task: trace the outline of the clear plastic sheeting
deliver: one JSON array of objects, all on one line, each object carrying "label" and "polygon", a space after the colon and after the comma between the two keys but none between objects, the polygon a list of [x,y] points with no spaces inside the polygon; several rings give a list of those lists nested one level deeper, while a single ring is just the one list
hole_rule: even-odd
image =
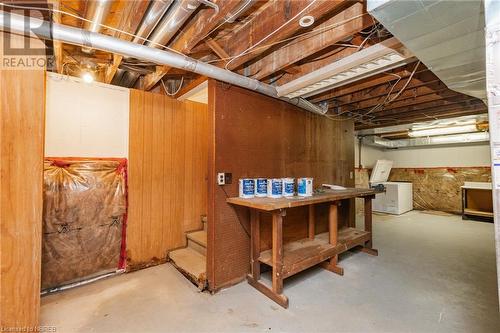
[{"label": "clear plastic sheeting", "polygon": [[122,268],[124,261],[124,233],[126,221],[127,198],[126,193],[126,159],[120,159],[46,159],[44,167],[44,197],[42,259],[42,289],[48,289],[88,278],[103,272]]},{"label": "clear plastic sheeting", "polygon": [[461,187],[466,182],[491,182],[491,172],[489,167],[461,167],[459,168],[425,168],[421,169],[407,168],[393,168],[388,181],[405,181],[413,183],[413,193],[414,209],[423,210],[433,210],[459,214],[461,213]]}]

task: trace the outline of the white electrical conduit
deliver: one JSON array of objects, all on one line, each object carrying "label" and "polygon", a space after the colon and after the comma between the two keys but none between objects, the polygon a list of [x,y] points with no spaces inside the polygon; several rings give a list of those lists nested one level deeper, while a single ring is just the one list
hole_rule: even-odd
[{"label": "white electrical conduit", "polygon": [[[195,59],[166,50],[162,50],[126,41],[116,38],[60,24],[52,23],[35,18],[0,11],[0,29],[12,33],[59,41],[79,46],[85,46],[120,55],[153,62],[159,64],[185,70],[267,95],[274,98],[278,98],[276,89],[272,86],[214,66],[199,61]],[[324,115],[328,109],[319,107],[304,99],[300,98],[289,99],[285,98],[279,98],[285,101],[311,112]],[[27,23],[29,27],[24,28]]]}]

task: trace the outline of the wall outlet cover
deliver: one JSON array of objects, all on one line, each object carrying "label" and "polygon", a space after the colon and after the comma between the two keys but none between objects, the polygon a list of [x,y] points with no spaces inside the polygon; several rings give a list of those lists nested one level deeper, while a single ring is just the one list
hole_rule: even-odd
[{"label": "wall outlet cover", "polygon": [[225,173],[218,173],[217,176],[217,184],[220,185],[224,185],[226,184],[225,179]]}]

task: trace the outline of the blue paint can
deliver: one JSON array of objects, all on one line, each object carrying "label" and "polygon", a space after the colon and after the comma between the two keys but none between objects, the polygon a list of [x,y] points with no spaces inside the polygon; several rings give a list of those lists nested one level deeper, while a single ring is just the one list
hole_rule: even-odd
[{"label": "blue paint can", "polygon": [[309,197],[307,196],[312,196],[313,188],[313,178],[299,178],[298,181],[298,195],[300,196]]},{"label": "blue paint can", "polygon": [[281,178],[275,178],[273,179],[268,179],[267,182],[267,196],[273,198],[281,198],[283,195],[283,183]]},{"label": "blue paint can", "polygon": [[285,197],[289,197],[294,196],[295,188],[295,183],[294,178],[284,178],[282,179],[283,185],[283,196]]},{"label": "blue paint can", "polygon": [[255,196],[258,197],[266,197],[267,195],[267,179],[265,178],[257,178],[255,181]]},{"label": "blue paint can", "polygon": [[255,195],[255,179],[245,178],[243,179],[239,179],[239,197],[244,198],[253,198]]}]

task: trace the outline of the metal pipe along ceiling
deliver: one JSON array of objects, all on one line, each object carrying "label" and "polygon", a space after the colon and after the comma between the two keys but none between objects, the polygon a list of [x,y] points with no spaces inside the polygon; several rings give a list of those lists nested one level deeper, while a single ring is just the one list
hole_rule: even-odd
[{"label": "metal pipe along ceiling", "polygon": [[197,0],[184,0],[180,1],[175,1],[165,16],[157,26],[146,44],[148,46],[159,48],[159,45],[165,45],[168,43],[178,30],[186,21],[196,9],[200,6],[200,2]]},{"label": "metal pipe along ceiling", "polygon": [[174,0],[155,0],[150,4],[144,17],[136,33],[136,37],[131,41],[139,44],[144,44],[144,40],[140,38],[147,38],[155,28],[158,24],[169,8]]},{"label": "metal pipe along ceiling", "polygon": [[[209,64],[203,63],[195,59],[166,50],[161,50],[137,44],[101,34],[59,24],[43,21],[39,19],[0,11],[0,27],[7,32],[47,39],[51,39],[75,45],[83,46],[84,45],[104,51],[153,62],[159,64],[185,70],[264,94],[274,98],[278,98],[276,89],[272,86],[258,81]],[[323,114],[327,111],[303,99],[297,98],[293,99],[281,98],[281,99],[313,113]]]},{"label": "metal pipe along ceiling", "polygon": [[[90,1],[86,13],[86,17],[92,22],[84,21],[84,28],[89,31],[94,32],[99,32],[101,29],[101,25],[104,21],[108,14],[111,6],[111,0],[98,0],[94,1]],[[91,53],[92,49],[88,47],[82,47],[82,51],[86,53]]]},{"label": "metal pipe along ceiling", "polygon": [[[133,43],[144,44],[144,39],[148,38],[152,32],[159,24],[171,6],[174,0],[154,0],[149,6],[139,27],[136,32],[136,37],[132,41]],[[122,86],[129,87],[133,86],[140,76],[140,74],[136,72],[123,70],[116,73],[112,82],[116,84],[117,83]]]}]

